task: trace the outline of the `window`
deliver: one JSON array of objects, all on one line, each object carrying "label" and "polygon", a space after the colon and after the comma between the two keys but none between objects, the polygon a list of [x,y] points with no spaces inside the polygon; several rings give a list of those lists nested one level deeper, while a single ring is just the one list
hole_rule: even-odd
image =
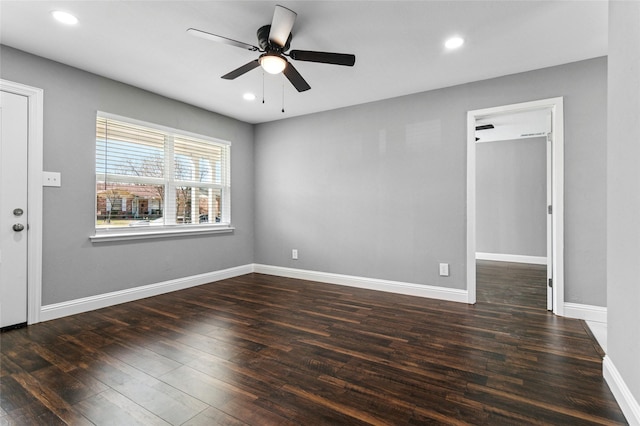
[{"label": "window", "polygon": [[202,136],[98,112],[96,123],[96,235],[116,232],[123,233],[158,232],[189,228],[193,230],[230,227],[230,184],[229,179],[230,143]]}]

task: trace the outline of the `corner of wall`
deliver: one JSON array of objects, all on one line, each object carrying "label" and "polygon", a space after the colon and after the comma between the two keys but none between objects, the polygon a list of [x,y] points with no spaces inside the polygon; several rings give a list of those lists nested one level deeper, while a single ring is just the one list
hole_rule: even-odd
[{"label": "corner of wall", "polygon": [[631,392],[609,356],[605,356],[603,360],[603,375],[622,411],[630,425],[640,425],[640,405]]}]

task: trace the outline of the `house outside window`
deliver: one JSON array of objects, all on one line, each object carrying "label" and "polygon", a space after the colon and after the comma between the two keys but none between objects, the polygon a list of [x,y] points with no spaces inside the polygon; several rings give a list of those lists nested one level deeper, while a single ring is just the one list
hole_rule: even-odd
[{"label": "house outside window", "polygon": [[153,228],[153,232],[184,227],[196,227],[205,228],[230,226],[230,143],[224,141],[109,114],[98,112],[96,122],[96,187],[95,218],[96,234],[112,232],[138,232]]}]

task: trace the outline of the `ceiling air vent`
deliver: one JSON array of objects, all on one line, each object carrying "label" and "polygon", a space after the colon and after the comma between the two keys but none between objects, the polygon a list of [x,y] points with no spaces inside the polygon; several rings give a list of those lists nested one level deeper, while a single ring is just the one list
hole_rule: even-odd
[{"label": "ceiling air vent", "polygon": [[484,130],[493,129],[495,128],[493,124],[487,124],[483,125],[479,125],[475,127],[476,131]]},{"label": "ceiling air vent", "polygon": [[[477,125],[475,129],[477,131],[483,130],[494,129],[495,128],[493,124],[487,124],[483,125]],[[476,142],[479,141],[480,138],[477,137],[475,138]]]}]

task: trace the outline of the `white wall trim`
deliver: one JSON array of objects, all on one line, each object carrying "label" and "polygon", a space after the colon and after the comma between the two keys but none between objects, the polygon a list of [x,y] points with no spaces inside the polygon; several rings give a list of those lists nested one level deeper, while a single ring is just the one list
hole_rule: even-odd
[{"label": "white wall trim", "polygon": [[598,306],[564,302],[564,315],[565,317],[603,323],[607,323],[607,308]]},{"label": "white wall trim", "polygon": [[28,218],[27,251],[27,324],[33,324],[39,322],[39,316],[41,305],[42,281],[42,233],[43,199],[42,177],[43,167],[43,109],[44,93],[42,89],[24,85],[6,80],[0,78],[0,90],[26,96],[28,100],[28,184],[27,212]]},{"label": "white wall trim", "polygon": [[627,420],[630,425],[640,425],[640,405],[627,386],[619,372],[608,355],[603,358],[603,375],[621,409]]},{"label": "white wall trim", "polygon": [[542,256],[534,256],[522,255],[506,254],[492,253],[476,252],[476,259],[481,260],[501,261],[506,262],[510,262],[532,264],[547,265],[547,258]]},{"label": "white wall trim", "polygon": [[320,282],[394,293],[464,303],[469,303],[467,290],[462,290],[435,286],[384,280],[355,276],[330,273],[274,266],[259,264],[254,264],[254,272],[258,273]]},{"label": "white wall trim", "polygon": [[47,321],[141,299],[251,273],[255,272],[265,274],[320,282],[421,297],[464,303],[469,303],[467,291],[442,287],[393,281],[362,277],[329,273],[258,264],[249,264],[231,268],[167,281],[68,301],[43,306],[39,312],[39,321]]},{"label": "white wall trim", "polygon": [[43,306],[40,312],[40,321],[46,321],[90,311],[145,298],[192,287],[247,274],[253,272],[253,265],[249,264],[217,271],[201,274],[123,290]]},{"label": "white wall trim", "polygon": [[[468,292],[464,290],[434,286],[323,272],[259,264],[249,264],[221,270],[108,293],[42,306],[38,313],[39,321],[46,321],[93,310],[209,283],[255,272],[265,274],[320,282],[421,297],[464,303],[469,303]],[[596,306],[571,303],[564,303],[565,316],[578,319],[606,323],[607,317],[607,308]]]}]

